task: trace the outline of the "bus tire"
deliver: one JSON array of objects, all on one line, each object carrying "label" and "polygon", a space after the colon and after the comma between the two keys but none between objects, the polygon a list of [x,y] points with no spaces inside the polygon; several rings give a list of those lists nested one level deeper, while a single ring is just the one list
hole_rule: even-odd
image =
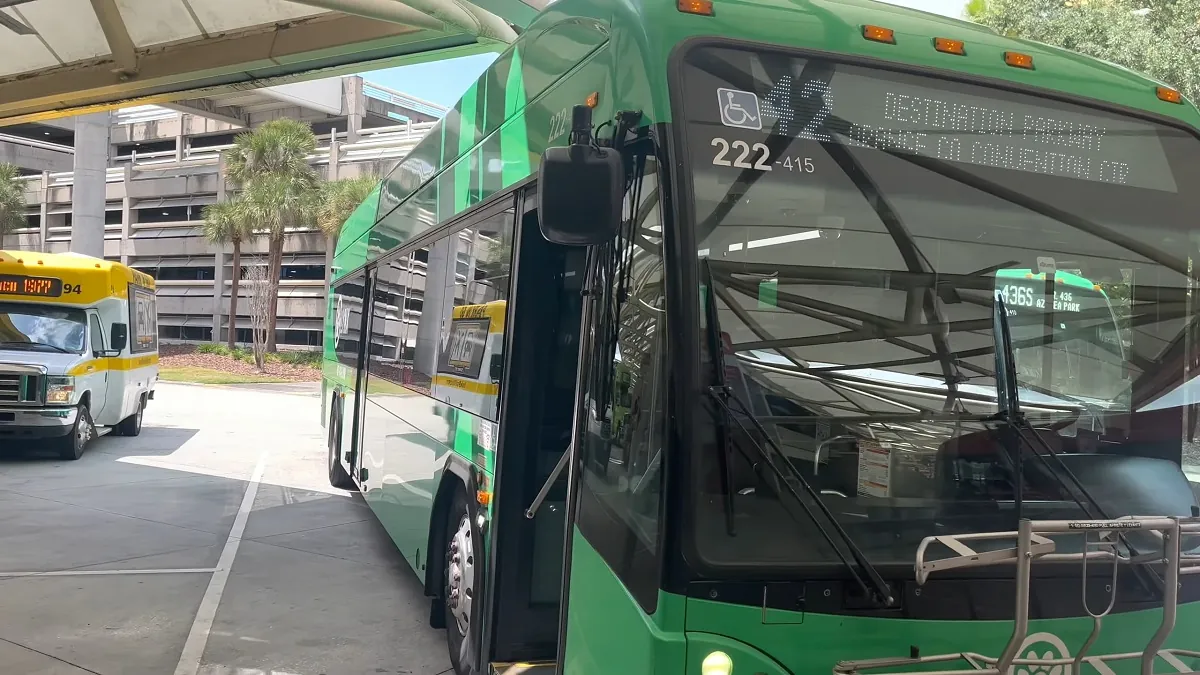
[{"label": "bus tire", "polygon": [[94,436],[94,429],[87,404],[80,404],[77,409],[76,421],[69,434],[62,438],[58,439],[59,444],[58,451],[60,459],[73,461],[81,458],[88,444]]},{"label": "bus tire", "polygon": [[350,490],[354,489],[355,485],[351,476],[347,473],[340,460],[339,451],[341,444],[342,421],[341,406],[339,402],[331,412],[327,452],[328,476],[331,486],[341,489]]},{"label": "bus tire", "polygon": [[139,397],[138,406],[136,412],[118,423],[115,430],[117,435],[128,437],[134,437],[139,436],[142,428],[143,415],[145,406],[145,396]]},{"label": "bus tire", "polygon": [[443,601],[448,649],[452,667],[457,675],[472,675],[474,671],[471,654],[472,646],[478,638],[475,632],[480,603],[475,600],[483,597],[478,586],[481,580],[477,575],[476,555],[481,543],[481,536],[472,521],[471,511],[463,489],[456,489],[447,513],[445,540],[446,544],[443,578]]}]

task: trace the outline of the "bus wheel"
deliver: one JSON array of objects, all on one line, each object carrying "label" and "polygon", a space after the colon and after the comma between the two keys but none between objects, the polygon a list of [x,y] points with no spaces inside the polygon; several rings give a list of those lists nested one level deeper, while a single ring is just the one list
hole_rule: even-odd
[{"label": "bus wheel", "polygon": [[350,490],[355,488],[353,479],[346,471],[340,461],[339,454],[342,427],[341,422],[340,406],[331,413],[327,454],[329,483],[336,488]]},{"label": "bus wheel", "polygon": [[474,600],[477,596],[475,557],[476,537],[466,499],[462,490],[456,490],[453,504],[448,516],[446,538],[447,544],[444,592],[445,622],[450,659],[455,672],[461,675],[468,675],[471,671],[470,645],[474,642],[473,626],[475,622]]},{"label": "bus wheel", "polygon": [[145,398],[139,398],[138,408],[136,412],[118,423],[115,431],[119,436],[134,437],[140,435],[142,427],[143,416],[145,405]]},{"label": "bus wheel", "polygon": [[75,423],[70,433],[60,440],[59,457],[65,460],[77,460],[82,456],[87,445],[93,437],[94,429],[87,405],[81,404],[78,409]]}]

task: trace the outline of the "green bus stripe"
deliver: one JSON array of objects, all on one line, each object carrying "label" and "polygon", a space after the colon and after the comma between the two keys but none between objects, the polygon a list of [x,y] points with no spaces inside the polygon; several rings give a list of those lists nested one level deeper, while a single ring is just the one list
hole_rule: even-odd
[{"label": "green bus stripe", "polygon": [[[473,83],[465,94],[460,105],[461,112],[459,118],[460,123],[457,156],[466,157],[475,143],[476,129],[476,121],[475,112],[478,93],[478,83]],[[471,205],[471,161],[458,161],[454,168],[455,200],[455,213],[463,211]]]},{"label": "green bus stripe", "polygon": [[527,105],[520,49],[514,48],[505,89],[505,119],[510,120],[501,130],[502,183],[505,188],[523,179],[531,173],[530,153],[525,116],[513,117]]}]

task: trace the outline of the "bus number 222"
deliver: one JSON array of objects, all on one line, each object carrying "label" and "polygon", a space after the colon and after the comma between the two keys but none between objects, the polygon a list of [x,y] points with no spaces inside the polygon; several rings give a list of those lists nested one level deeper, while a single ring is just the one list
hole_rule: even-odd
[{"label": "bus number 222", "polygon": [[[724,138],[716,137],[711,140],[711,146],[718,148],[717,153],[712,160],[712,164],[719,166],[730,166],[743,169],[753,169],[763,171],[772,171],[772,166],[768,163],[770,156],[769,148],[763,143],[754,143],[752,147],[749,143],[741,140],[736,140],[731,143]],[[730,160],[725,157],[730,154],[731,147],[734,152],[738,153],[736,159]],[[753,165],[748,161],[752,156],[754,160]]]},{"label": "bus number 222", "polygon": [[[765,171],[772,171],[773,167],[770,158],[770,150],[765,143],[750,144],[741,140],[729,141],[720,137],[714,137],[710,144],[718,150],[712,160],[713,165]],[[789,156],[773,163],[780,164],[790,172],[812,173],[816,170],[811,157],[793,157]],[[730,159],[731,154],[736,154],[736,158]]]}]

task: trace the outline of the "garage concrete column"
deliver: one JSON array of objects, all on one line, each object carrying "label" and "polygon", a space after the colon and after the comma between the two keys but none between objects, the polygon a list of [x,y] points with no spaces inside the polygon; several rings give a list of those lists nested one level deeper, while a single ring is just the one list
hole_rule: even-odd
[{"label": "garage concrete column", "polygon": [[[225,311],[224,291],[226,279],[226,245],[213,246],[214,260],[214,275],[212,303],[212,343],[221,343],[225,341],[222,336],[223,318]],[[216,198],[219,203],[225,201],[229,198],[226,180],[226,156],[224,152],[218,154],[217,188]],[[234,330],[233,321],[231,316],[230,321],[230,330]]]},{"label": "garage concrete column", "polygon": [[[339,164],[340,146],[337,128],[333,127],[330,133],[330,139],[329,160],[326,177],[328,181],[335,181],[339,179]],[[324,298],[326,307],[328,307],[332,276],[332,269],[335,256],[337,237],[326,237]]]},{"label": "garage concrete column", "polygon": [[363,92],[363,80],[359,75],[345,78],[345,90],[347,121],[347,143],[352,144],[358,142],[358,135],[362,125],[366,110],[366,104]]},{"label": "garage concrete column", "polygon": [[128,265],[131,258],[133,245],[131,241],[134,212],[132,208],[132,199],[130,195],[132,179],[132,163],[123,166],[122,221],[120,247],[122,264]]},{"label": "garage concrete column", "polygon": [[110,113],[102,112],[75,117],[74,183],[72,190],[72,221],[70,250],[77,253],[104,258],[104,234],[106,175],[108,160],[110,125]]},{"label": "garage concrete column", "polygon": [[414,355],[414,369],[430,380],[436,375],[438,351],[443,328],[447,325],[454,306],[455,280],[456,243],[448,239],[441,239],[429,246],[422,313],[418,324]]},{"label": "garage concrete column", "polygon": [[39,194],[40,200],[39,223],[39,239],[40,251],[45,252],[49,251],[48,242],[50,186],[51,182],[49,171],[43,171],[41,178]]}]

